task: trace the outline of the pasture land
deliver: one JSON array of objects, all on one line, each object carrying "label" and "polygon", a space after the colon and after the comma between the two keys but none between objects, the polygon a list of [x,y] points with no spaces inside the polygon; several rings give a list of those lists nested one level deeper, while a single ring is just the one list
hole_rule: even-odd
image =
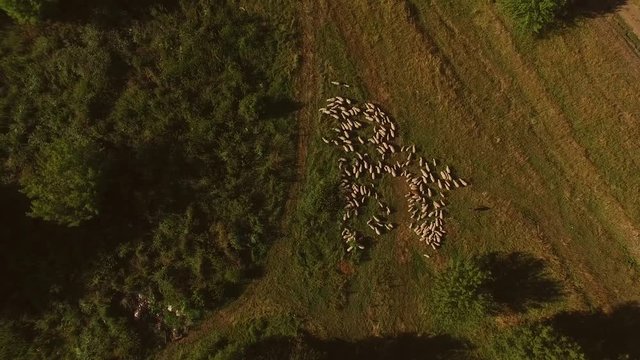
[{"label": "pasture land", "polygon": [[[614,12],[579,16],[569,25],[536,40],[516,35],[500,9],[492,1],[396,0],[304,0],[299,2],[269,1],[257,6],[246,0],[245,8],[268,16],[293,10],[300,33],[301,64],[297,79],[298,115],[298,178],[289,201],[283,236],[271,248],[262,278],[251,284],[239,299],[208,320],[190,336],[166,349],[165,357],[186,356],[211,333],[251,319],[290,316],[299,320],[303,329],[317,338],[353,340],[406,333],[431,334],[442,331],[434,325],[428,298],[434,277],[452,258],[497,257],[495,272],[522,274],[509,284],[516,293],[529,277],[544,277],[549,285],[562,288],[552,296],[530,292],[536,304],[513,306],[480,324],[448,329],[449,334],[470,340],[479,356],[486,354],[485,331],[520,323],[547,319],[568,311],[611,310],[640,298],[640,104],[640,56],[624,19]],[[424,155],[446,161],[461,176],[471,180],[472,186],[452,194],[446,244],[437,255],[425,260],[419,244],[405,226],[380,238],[361,260],[348,257],[340,241],[340,210],[337,159],[341,154],[323,145],[320,139],[327,129],[317,111],[326,99],[337,94],[377,102],[396,118],[404,143],[415,143]],[[352,84],[350,89],[335,88],[331,79]],[[386,191],[402,198],[400,190],[390,185]]]}]

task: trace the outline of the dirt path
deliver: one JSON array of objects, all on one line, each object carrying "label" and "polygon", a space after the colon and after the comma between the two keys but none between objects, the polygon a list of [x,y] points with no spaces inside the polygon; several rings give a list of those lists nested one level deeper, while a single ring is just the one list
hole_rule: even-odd
[{"label": "dirt path", "polygon": [[318,6],[312,1],[303,1],[299,6],[299,24],[301,32],[301,47],[302,63],[296,86],[296,98],[304,104],[297,116],[298,122],[298,139],[297,166],[298,182],[300,183],[304,176],[309,139],[310,139],[312,126],[311,121],[315,112],[313,108],[313,102],[319,86],[322,86],[319,82],[318,75],[314,67],[316,62],[315,39],[315,32],[314,28],[321,20],[321,12],[318,12]]}]

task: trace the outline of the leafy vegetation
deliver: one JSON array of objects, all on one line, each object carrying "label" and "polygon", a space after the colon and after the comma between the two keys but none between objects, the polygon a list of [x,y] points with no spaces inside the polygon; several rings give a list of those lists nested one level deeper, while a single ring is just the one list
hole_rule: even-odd
[{"label": "leafy vegetation", "polygon": [[0,0],[0,10],[3,10],[10,16],[20,23],[34,23],[41,20],[47,10],[55,6],[58,0]]},{"label": "leafy vegetation", "polygon": [[[18,186],[30,200],[30,216],[57,224],[75,226],[64,235],[80,241],[69,251],[77,253],[82,271],[65,283],[42,283],[64,296],[49,296],[19,323],[35,336],[28,339],[44,358],[119,358],[147,356],[163,343],[181,337],[207,312],[234,297],[261,261],[278,228],[291,168],[295,127],[289,115],[292,73],[297,65],[292,50],[296,43],[291,23],[270,22],[239,10],[235,3],[202,1],[182,1],[174,11],[156,10],[121,29],[57,22],[47,23],[29,29],[18,26],[4,28],[0,45],[0,76],[5,79],[0,86],[0,149],[5,183]],[[51,271],[73,273],[79,270],[58,262],[54,254],[38,254],[32,261],[57,264]],[[3,304],[3,313],[10,313],[18,298],[29,302],[32,294],[26,290]],[[57,241],[41,238],[33,241],[35,253],[38,241]]]},{"label": "leafy vegetation", "polygon": [[31,200],[31,211],[29,215],[62,224],[76,226],[98,214],[98,196],[100,175],[96,161],[100,150],[96,144],[90,143],[89,139],[72,135],[65,135],[61,138],[55,139],[46,146],[42,147],[41,153],[36,155],[32,172],[20,179],[24,192]]},{"label": "leafy vegetation", "polygon": [[508,334],[498,338],[495,345],[495,353],[493,358],[504,360],[544,359],[555,360],[567,359],[576,360],[582,360],[586,358],[579,345],[573,341],[557,333],[551,326],[545,325],[524,325],[511,330]]},{"label": "leafy vegetation", "polygon": [[433,312],[437,322],[444,328],[449,328],[463,323],[476,322],[486,317],[493,306],[491,295],[485,291],[485,287],[490,277],[488,271],[482,269],[475,260],[462,260],[458,259],[452,261],[446,270],[439,274],[436,279],[432,291]]},{"label": "leafy vegetation", "polygon": [[567,0],[500,0],[503,6],[514,19],[520,29],[525,32],[536,34],[540,34],[556,21],[559,16],[565,8],[567,4]]}]

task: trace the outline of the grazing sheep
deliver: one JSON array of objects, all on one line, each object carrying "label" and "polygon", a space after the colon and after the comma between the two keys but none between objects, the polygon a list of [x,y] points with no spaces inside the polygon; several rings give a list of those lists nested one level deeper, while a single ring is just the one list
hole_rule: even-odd
[{"label": "grazing sheep", "polygon": [[[344,223],[358,216],[358,210],[365,206],[368,198],[372,197],[377,199],[381,196],[374,190],[376,183],[364,184],[356,183],[362,173],[369,172],[372,181],[387,174],[393,177],[404,176],[410,191],[406,194],[408,211],[411,219],[420,223],[410,222],[409,228],[418,236],[418,240],[435,249],[440,246],[442,238],[446,232],[443,227],[445,202],[442,200],[451,189],[467,186],[467,182],[462,179],[453,179],[450,166],[446,165],[444,171],[436,171],[437,162],[434,158],[430,162],[423,157],[416,155],[416,145],[395,145],[392,141],[396,136],[397,126],[393,119],[380,108],[368,102],[362,107],[350,99],[338,96],[327,99],[327,106],[318,110],[323,114],[338,121],[338,127],[331,130],[338,133],[337,141],[322,136],[322,141],[326,144],[332,144],[342,148],[347,155],[338,159],[338,166],[341,172],[341,181],[338,187],[346,200],[342,216]],[[392,231],[397,226],[373,214],[367,224],[378,236],[384,231]],[[358,241],[357,232],[345,227],[341,235],[348,247],[347,252],[364,248]],[[359,116],[374,124],[373,136],[363,138],[359,132],[363,125]],[[379,199],[377,215],[390,215],[392,210]],[[355,144],[361,145],[363,149],[370,143],[375,150],[374,155],[356,149]],[[440,191],[434,191],[426,184],[437,184]],[[406,155],[404,162],[397,161],[395,156]],[[412,160],[418,158],[418,169],[414,168]],[[333,85],[350,86],[333,80]],[[393,166],[388,158],[396,160]],[[378,155],[377,164],[374,157]],[[439,196],[440,200],[433,199]]]}]

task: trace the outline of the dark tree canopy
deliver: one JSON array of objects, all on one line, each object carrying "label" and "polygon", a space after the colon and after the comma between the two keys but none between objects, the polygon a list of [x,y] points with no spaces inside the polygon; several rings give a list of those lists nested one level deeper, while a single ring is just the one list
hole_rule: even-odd
[{"label": "dark tree canopy", "polygon": [[[290,103],[292,75],[297,65],[292,53],[295,42],[291,21],[268,20],[238,10],[234,1],[182,1],[176,7],[150,7],[145,16],[119,16],[115,26],[90,19],[77,23],[53,19],[30,26],[14,24],[0,31],[0,175],[8,188],[18,188],[29,200],[28,221],[13,213],[16,229],[5,232],[10,235],[29,227],[28,238],[21,245],[2,240],[25,259],[9,259],[6,276],[19,284],[10,299],[2,299],[0,313],[15,314],[2,330],[16,327],[31,335],[24,342],[47,357],[124,358],[147,351],[184,334],[202,316],[236,295],[248,279],[248,274],[259,264],[279,224],[293,161],[295,128],[291,113],[281,111],[276,104]],[[33,22],[49,2],[18,2],[0,1],[6,11],[22,11],[20,21]],[[21,302],[33,304],[28,315],[14,312]],[[65,262],[59,255],[63,252],[70,254]],[[20,272],[27,265],[31,272]],[[34,294],[45,294],[35,301]]]}]

